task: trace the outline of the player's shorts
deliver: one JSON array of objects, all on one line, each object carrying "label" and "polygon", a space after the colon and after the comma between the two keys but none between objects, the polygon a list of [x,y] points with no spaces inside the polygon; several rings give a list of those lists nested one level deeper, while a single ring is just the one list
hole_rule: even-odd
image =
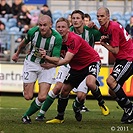
[{"label": "player's shorts", "polygon": [[77,93],[79,91],[87,94],[89,89],[86,84],[86,77],[80,84],[77,89]]},{"label": "player's shorts", "polygon": [[89,75],[92,75],[96,77],[96,79],[97,79],[100,69],[100,62],[96,62],[92,63],[88,66],[85,68],[81,70],[77,70],[71,69],[70,70],[68,73],[66,78],[64,82],[66,84],[71,84],[73,88],[74,87],[77,88],[82,81]]},{"label": "player's shorts", "polygon": [[[75,93],[79,92],[79,91],[87,94],[88,93],[90,89],[87,87],[86,82],[86,77],[79,85],[77,88],[73,88],[72,91]],[[96,83],[97,84],[95,85],[100,86],[100,84],[97,78]]]},{"label": "player's shorts", "polygon": [[70,66],[69,65],[65,66],[64,65],[60,66],[56,77],[55,78],[55,79],[54,83],[59,82],[63,83],[70,69]]},{"label": "player's shorts", "polygon": [[117,59],[113,68],[113,70],[111,74],[117,82],[121,85],[123,85],[126,80],[133,74],[133,62],[131,61],[123,60],[119,60]]},{"label": "player's shorts", "polygon": [[47,83],[52,84],[53,82],[53,78],[55,74],[56,71],[55,68],[45,69],[44,68],[40,66],[40,64],[29,61],[25,59],[23,69],[23,82],[26,83],[31,83],[36,82],[37,78],[38,79],[38,83],[46,82]]}]

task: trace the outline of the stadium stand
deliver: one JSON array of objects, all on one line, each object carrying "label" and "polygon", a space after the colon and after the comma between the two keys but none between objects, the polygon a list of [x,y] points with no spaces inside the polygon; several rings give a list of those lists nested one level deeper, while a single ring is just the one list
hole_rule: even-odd
[{"label": "stadium stand", "polygon": [[[17,24],[17,20],[15,18],[9,17],[0,17],[0,21],[1,21],[6,25],[6,29],[9,34],[10,38],[9,36],[8,43],[8,49],[10,49],[10,46],[13,41],[11,39],[11,34],[14,34],[14,39],[17,39],[17,37],[19,37],[22,33],[22,31],[18,31],[21,29],[18,29]],[[58,4],[56,2],[56,5],[53,9],[54,4],[51,1],[53,0],[50,0],[51,6],[49,3],[49,6],[52,12],[53,25],[53,29],[55,29],[55,25],[58,18],[63,17],[67,18],[69,14],[71,14],[73,10],[73,4],[72,2],[71,8],[68,9],[68,7],[71,7],[67,5],[66,4],[62,11],[62,9],[63,5],[58,8]],[[133,14],[133,12],[130,12],[130,8],[129,10],[128,7],[132,6],[129,4],[126,9],[127,9],[124,13],[122,10],[114,11],[116,10],[111,10],[111,19],[115,17],[116,19],[117,17],[117,21],[121,23],[123,26],[124,27],[131,22],[129,20],[130,18]],[[96,7],[98,6],[94,5],[93,10],[89,10],[89,11],[87,10],[92,8],[93,7],[85,8],[87,7],[83,8],[80,6],[83,6],[79,4],[79,8],[75,7],[74,8],[82,10],[83,9],[84,9],[84,13],[88,13],[91,17],[92,21],[99,27],[100,26],[97,20],[96,9]],[[31,10],[29,10],[31,15],[38,14],[40,13],[40,9],[38,5],[37,4],[35,8],[27,8]],[[66,5],[67,6],[67,10],[66,7]],[[13,0],[9,0],[11,1]],[[65,4],[65,0],[64,3]],[[28,7],[28,5],[26,6]],[[86,4],[85,6],[87,6]],[[15,40],[14,41],[15,44]],[[109,4],[108,5],[109,7]]]},{"label": "stadium stand", "polygon": [[0,22],[1,20],[6,26],[6,24],[8,20],[7,18],[0,18]]},{"label": "stadium stand", "polygon": [[121,12],[116,11],[111,14],[111,18],[115,17],[114,16],[118,19],[123,19],[123,16]]},{"label": "stadium stand", "polygon": [[132,13],[130,12],[125,12],[123,15],[125,21],[129,21],[129,20],[132,15]]},{"label": "stadium stand", "polygon": [[118,19],[118,22],[125,28],[127,24],[125,20],[123,19]]},{"label": "stadium stand", "polygon": [[55,10],[52,14],[52,16],[53,22],[57,20],[58,18],[63,17],[63,12],[60,10]]},{"label": "stadium stand", "polygon": [[63,16],[66,18],[68,18],[68,15],[72,13],[72,10],[69,10],[65,11]]},{"label": "stadium stand", "polygon": [[9,28],[9,29],[17,25],[17,19],[15,18],[12,18],[8,19],[8,20],[6,24],[7,28]]},{"label": "stadium stand", "polygon": [[40,11],[39,9],[32,9],[34,10],[30,10],[30,14],[32,15],[37,14],[39,15]]}]

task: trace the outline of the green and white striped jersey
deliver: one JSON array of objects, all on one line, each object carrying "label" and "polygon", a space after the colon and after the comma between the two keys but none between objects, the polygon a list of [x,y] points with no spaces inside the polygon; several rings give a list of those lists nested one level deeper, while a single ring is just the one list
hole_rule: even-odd
[{"label": "green and white striped jersey", "polygon": [[61,35],[57,32],[55,30],[51,29],[52,31],[51,37],[47,38],[42,37],[38,26],[35,27],[31,28],[28,32],[26,37],[25,38],[25,42],[26,44],[31,43],[30,53],[26,56],[26,59],[36,63],[39,63],[40,64],[44,62],[44,59],[42,59],[40,53],[39,54],[39,49],[42,48],[46,50],[47,51],[47,55],[54,57],[60,57],[60,53],[62,44],[62,39]]},{"label": "green and white striped jersey", "polygon": [[[83,38],[85,40],[90,44],[90,46],[94,47],[94,45],[96,41],[100,41],[101,35],[101,33],[97,30],[93,28],[90,28],[86,26],[84,26],[84,30],[82,34],[79,34],[79,36]],[[76,33],[73,26],[71,26],[70,29],[70,31],[74,31],[72,32]]]}]

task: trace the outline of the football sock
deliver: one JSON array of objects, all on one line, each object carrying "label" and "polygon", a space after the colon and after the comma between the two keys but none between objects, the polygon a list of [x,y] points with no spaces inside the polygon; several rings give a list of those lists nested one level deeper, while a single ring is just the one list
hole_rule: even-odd
[{"label": "football sock", "polygon": [[58,113],[57,117],[54,117],[61,120],[65,119],[64,118],[64,114],[66,107],[67,106],[69,97],[65,98],[63,98],[59,95],[57,109]]},{"label": "football sock", "polygon": [[97,87],[96,86],[96,90],[93,91],[91,90],[92,93],[96,100],[97,98],[98,101],[99,106],[101,106],[104,104],[104,100],[99,88]]},{"label": "football sock", "polygon": [[39,110],[42,104],[38,99],[38,96],[31,104],[31,105],[24,115],[25,116],[30,116]]},{"label": "football sock", "polygon": [[48,95],[46,99],[42,105],[42,107],[41,107],[39,115],[44,115],[45,113],[49,108],[52,104],[54,102],[55,98],[53,98]]},{"label": "football sock", "polygon": [[79,109],[84,105],[84,101],[80,102],[79,101],[77,97],[76,96],[74,103],[73,101],[73,106],[77,108],[78,109]]},{"label": "football sock", "polygon": [[114,89],[112,89],[115,93],[117,97],[116,100],[119,105],[122,109],[125,108],[132,108],[132,104],[130,100],[128,98],[123,90],[123,89],[118,83]]}]

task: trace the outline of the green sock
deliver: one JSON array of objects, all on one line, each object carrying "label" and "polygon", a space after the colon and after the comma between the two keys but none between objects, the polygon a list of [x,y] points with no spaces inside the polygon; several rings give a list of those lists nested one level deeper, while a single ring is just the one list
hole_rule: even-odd
[{"label": "green sock", "polygon": [[30,108],[28,109],[24,115],[25,116],[30,116],[39,110],[41,106],[39,106],[36,104],[36,100],[34,100],[31,104]]},{"label": "green sock", "polygon": [[40,111],[38,115],[41,116],[39,115],[44,115],[44,114],[49,108],[52,104],[54,102],[55,98],[53,98],[48,95],[42,106]]}]

